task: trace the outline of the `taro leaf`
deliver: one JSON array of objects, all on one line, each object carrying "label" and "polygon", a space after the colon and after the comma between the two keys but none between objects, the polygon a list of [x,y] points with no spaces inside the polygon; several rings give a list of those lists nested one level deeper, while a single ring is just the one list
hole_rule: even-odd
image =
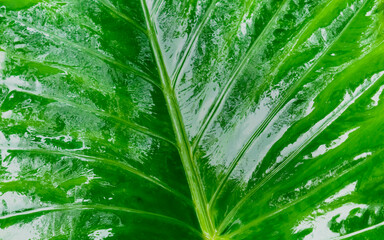
[{"label": "taro leaf", "polygon": [[383,151],[384,127],[384,68],[383,1],[377,0],[109,0],[0,0],[0,102],[1,106],[0,139],[1,160],[0,177],[0,239],[176,239],[381,239],[384,232],[384,155]]}]

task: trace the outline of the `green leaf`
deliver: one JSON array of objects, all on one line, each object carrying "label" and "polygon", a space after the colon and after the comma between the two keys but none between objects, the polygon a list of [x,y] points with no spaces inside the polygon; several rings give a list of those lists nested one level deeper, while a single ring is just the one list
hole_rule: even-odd
[{"label": "green leaf", "polygon": [[380,239],[384,230],[384,144],[384,106],[382,96],[384,89],[384,3],[379,0],[105,0],[0,0],[0,154],[0,239],[212,239]]}]

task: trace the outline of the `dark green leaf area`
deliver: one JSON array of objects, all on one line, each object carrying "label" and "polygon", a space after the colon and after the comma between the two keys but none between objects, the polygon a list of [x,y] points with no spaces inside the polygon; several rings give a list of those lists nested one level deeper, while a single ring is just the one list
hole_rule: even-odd
[{"label": "dark green leaf area", "polygon": [[9,240],[32,239],[111,239],[208,240],[301,239],[305,240],[352,239],[381,239],[384,232],[384,160],[384,107],[383,103],[384,79],[384,20],[382,0],[119,0],[0,0],[0,239]]}]

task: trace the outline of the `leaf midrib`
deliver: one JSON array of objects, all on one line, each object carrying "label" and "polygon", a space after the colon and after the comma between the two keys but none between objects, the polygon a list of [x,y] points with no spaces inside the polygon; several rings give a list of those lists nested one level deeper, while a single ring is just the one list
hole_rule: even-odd
[{"label": "leaf midrib", "polygon": [[207,200],[203,190],[202,180],[200,174],[199,176],[195,160],[192,153],[192,149],[188,139],[182,118],[179,105],[175,94],[169,74],[168,74],[157,37],[153,21],[151,19],[151,15],[145,0],[141,0],[142,9],[146,23],[148,35],[160,78],[163,92],[165,100],[172,124],[176,139],[178,150],[190,190],[196,213],[202,232],[206,239],[212,239],[215,233],[213,224],[207,206]]}]

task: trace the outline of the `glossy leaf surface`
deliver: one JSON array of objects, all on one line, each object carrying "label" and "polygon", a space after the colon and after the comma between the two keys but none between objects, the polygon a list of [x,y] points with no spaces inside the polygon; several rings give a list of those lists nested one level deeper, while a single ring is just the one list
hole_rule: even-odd
[{"label": "glossy leaf surface", "polygon": [[0,0],[0,148],[1,154],[0,183],[0,239],[271,239],[380,239],[384,231],[384,163],[383,159],[384,107],[382,96],[384,85],[383,1],[379,0],[64,0]]}]

